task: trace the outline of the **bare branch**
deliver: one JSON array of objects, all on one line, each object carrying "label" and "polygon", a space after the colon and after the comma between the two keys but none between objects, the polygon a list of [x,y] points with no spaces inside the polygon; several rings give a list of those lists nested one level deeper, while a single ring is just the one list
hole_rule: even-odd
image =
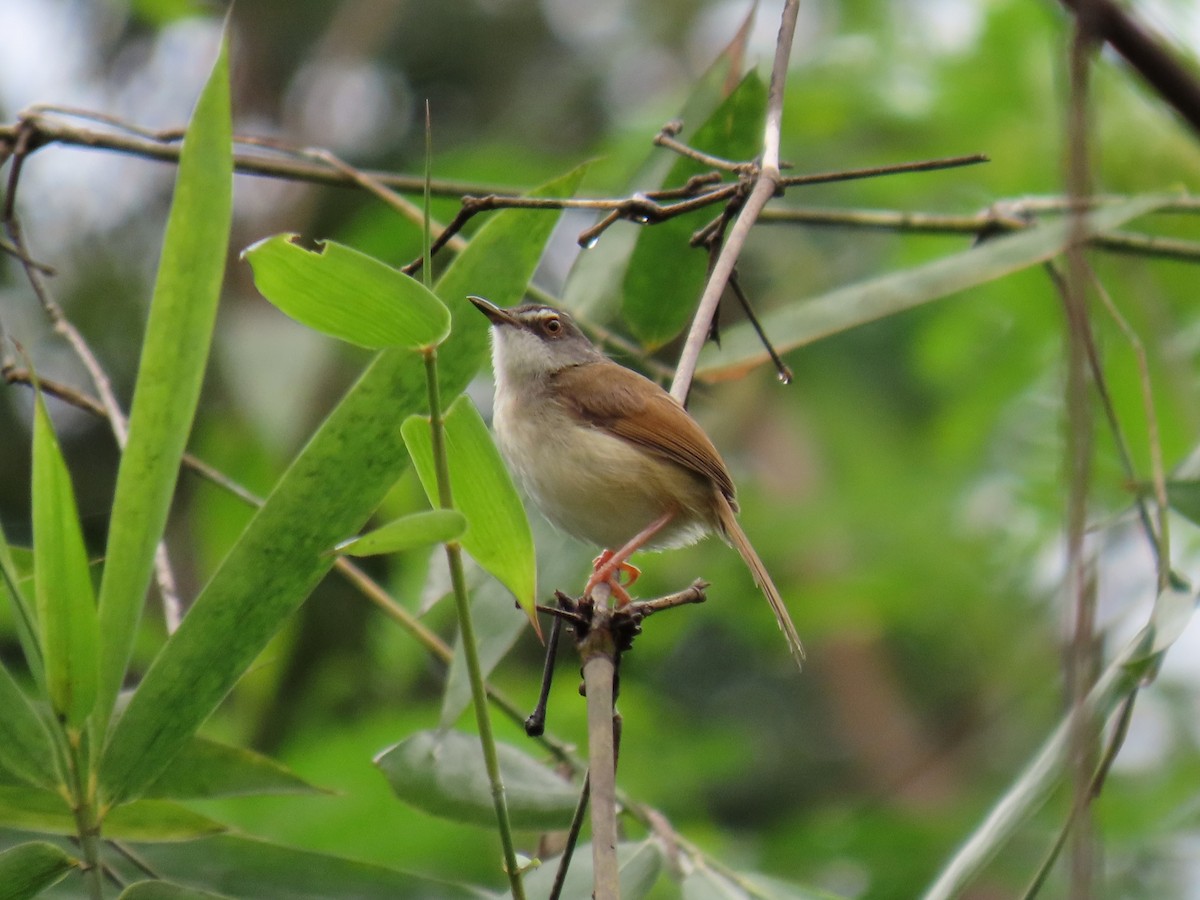
[{"label": "bare branch", "polygon": [[768,103],[761,164],[753,187],[714,266],[701,298],[679,362],[670,393],[681,403],[686,403],[698,359],[711,327],[718,303],[750,231],[763,207],[776,194],[780,180],[779,160],[784,89],[800,0],[787,0],[783,10],[768,94]]}]

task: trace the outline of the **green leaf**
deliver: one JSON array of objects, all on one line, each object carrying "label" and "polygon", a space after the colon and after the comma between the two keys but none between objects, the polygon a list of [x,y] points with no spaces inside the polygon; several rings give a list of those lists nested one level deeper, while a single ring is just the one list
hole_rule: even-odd
[{"label": "green leaf", "polygon": [[[761,322],[775,347],[781,353],[862,324],[907,310],[1044,262],[1064,251],[1072,237],[1073,227],[1067,218],[996,239],[913,269],[850,285],[761,316]],[[750,324],[739,324],[723,333],[721,347],[707,346],[701,355],[696,376],[708,381],[736,377],[770,359]],[[1145,196],[1096,210],[1087,216],[1086,231],[1090,236],[1109,231],[1172,200],[1170,195]]]},{"label": "green leaf", "polygon": [[[562,295],[564,307],[598,322],[609,319],[613,301],[621,297],[625,278],[635,248],[648,229],[631,225],[608,229],[599,242],[576,256]],[[755,16],[755,7],[751,5],[737,35],[696,82],[687,100],[676,118],[684,125],[678,139],[690,144],[693,140],[696,123],[702,126],[738,83],[741,77],[742,63]],[[674,154],[654,147],[626,182],[628,192],[643,191],[662,185],[676,159]]]},{"label": "green leaf", "polygon": [[[840,895],[791,884],[757,874],[739,875],[742,884],[736,883],[724,875],[706,867],[696,867],[687,873],[682,884],[682,900],[839,900]],[[752,892],[740,884],[752,887]]]},{"label": "green leaf", "polygon": [[[475,735],[457,731],[438,732],[424,731],[412,735],[381,754],[376,761],[395,793],[404,801],[431,814],[461,822],[487,827],[495,825],[495,810],[480,743]],[[545,766],[511,745],[497,744],[497,753],[511,821],[514,827],[524,829],[559,829],[568,826],[578,799],[578,789]]]},{"label": "green leaf", "polygon": [[31,842],[22,844],[0,853],[0,900],[28,900],[57,883],[79,864],[60,848],[46,842]]},{"label": "green leaf", "polygon": [[[17,566],[12,547],[8,543],[2,527],[0,527],[0,596],[7,597],[13,611],[17,635],[28,666],[40,688],[45,689],[45,667],[38,636],[33,606],[29,602],[21,589],[21,573]],[[26,550],[25,554],[28,558],[28,570],[32,571],[32,553]]]},{"label": "green leaf", "polygon": [[[472,587],[470,597],[472,619],[477,640],[477,652],[482,677],[486,680],[525,629],[525,621],[519,616],[514,615],[507,590],[496,581],[481,575],[476,581],[483,582]],[[465,655],[462,651],[462,630],[455,633],[454,654],[447,674],[439,720],[439,729],[449,729],[472,702],[472,689]]]},{"label": "green leaf", "polygon": [[[381,352],[305,447],[243,532],[175,632],[151,665],[113,731],[101,762],[102,795],[111,802],[139,796],[161,773],[248,668],[282,624],[328,571],[334,559],[327,550],[363,525],[409,462],[399,432],[403,420],[424,407],[427,398],[423,360],[409,350],[394,349]],[[486,285],[496,301],[509,304],[519,301],[557,217],[513,209],[492,217],[480,230],[442,278],[437,290],[454,317],[455,329],[437,351],[444,398],[460,394],[486,357],[488,323],[466,299],[471,286]],[[570,193],[579,180],[573,171],[548,189]]]},{"label": "green leaf", "polygon": [[255,283],[261,294],[286,315],[317,331],[366,348],[406,347],[412,349],[437,345],[450,333],[450,312],[422,283],[359,251],[331,241],[322,242],[318,251],[312,251],[295,244],[296,235],[281,234],[267,238],[249,247],[241,254],[253,267]]},{"label": "green leaf", "polygon": [[179,753],[164,772],[146,791],[146,797],[179,800],[257,794],[303,794],[322,793],[320,789],[302,779],[281,763],[252,751],[203,738],[196,737]]},{"label": "green leaf", "polygon": [[[170,802],[161,800],[144,800],[111,809],[104,818],[104,837],[153,842],[189,840],[222,832],[226,827],[207,817]],[[50,834],[73,836],[77,834],[77,825],[73,813],[59,793],[32,788],[0,786],[0,826]]]},{"label": "green leaf", "polygon": [[[672,218],[667,221],[641,228],[623,286],[623,314],[634,334],[651,350],[673,339],[688,323],[699,299],[707,276],[708,256],[704,249],[690,246],[689,241],[693,233],[714,217],[718,208],[712,207]],[[766,104],[766,88],[758,73],[751,71],[697,132],[690,143],[694,148],[713,155],[738,161],[752,158],[760,152]],[[663,184],[667,187],[682,186],[691,177],[709,170],[693,160],[679,156]]]},{"label": "green leaf", "polygon": [[[469,398],[459,397],[447,410],[444,418],[446,450],[454,505],[466,518],[468,527],[461,539],[462,545],[478,563],[511,591],[536,628],[536,563],[531,529],[518,493],[482,418]],[[438,494],[430,422],[427,417],[415,416],[404,422],[402,433],[419,478],[431,502],[437,503]]]},{"label": "green leaf", "polygon": [[168,844],[138,845],[137,854],[153,868],[176,882],[241,898],[304,898],[308,900],[352,898],[356,900],[394,900],[398,898],[419,898],[423,900],[460,900],[480,897],[479,891],[375,865],[233,835],[221,835],[186,844]]},{"label": "green leaf", "polygon": [[175,188],[148,319],[129,422],[129,432],[117,478],[100,596],[101,650],[100,715],[106,719],[121,687],[134,635],[153,572],[155,550],[162,535],[203,378],[225,266],[232,211],[232,157],[227,40],[223,37],[216,61],[184,137]]},{"label": "green leaf", "polygon": [[467,520],[459,510],[435,509],[405,516],[358,537],[338,545],[335,549],[337,553],[353,556],[368,556],[401,552],[419,547],[448,542],[461,536],[467,527]]},{"label": "green leaf", "polygon": [[210,892],[187,887],[161,880],[143,881],[131,885],[120,894],[118,900],[226,900],[227,895],[217,894]]},{"label": "green leaf", "polygon": [[[621,899],[632,900],[648,896],[658,879],[662,868],[662,852],[652,839],[637,843],[621,843],[617,847]],[[590,844],[576,846],[562,890],[562,897],[590,897],[594,878],[592,848]],[[545,862],[525,877],[526,892],[532,897],[548,896],[555,878],[558,860],[554,859]]]},{"label": "green leaf", "polygon": [[[1166,485],[1168,502],[1171,507],[1186,518],[1196,524],[1200,524],[1200,480],[1191,479],[1167,480]],[[1139,487],[1139,492],[1149,496],[1153,496],[1153,487],[1147,484]]]},{"label": "green leaf", "polygon": [[[965,887],[1012,836],[1020,825],[1039,809],[1064,779],[1071,746],[1073,713],[1068,713],[1045,741],[1018,777],[938,874],[935,881],[923,896],[927,900],[942,900],[962,896]],[[1084,714],[1110,727],[1122,701],[1145,683],[1160,655],[1182,632],[1195,609],[1196,594],[1170,588],[1160,596],[1148,623],[1105,669],[1084,700]]]},{"label": "green leaf", "polygon": [[20,777],[31,784],[49,788],[55,787],[58,782],[50,736],[45,726],[7,669],[0,662],[0,767]]},{"label": "green leaf", "polygon": [[97,614],[88,561],[70,477],[39,391],[36,399],[33,441],[33,483],[34,591],[49,695],[54,711],[73,727],[81,727],[96,702],[98,666],[98,635]]}]

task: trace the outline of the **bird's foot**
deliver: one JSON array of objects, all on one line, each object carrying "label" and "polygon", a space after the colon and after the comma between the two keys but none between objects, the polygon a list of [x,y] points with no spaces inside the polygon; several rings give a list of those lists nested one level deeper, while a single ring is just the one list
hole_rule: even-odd
[{"label": "bird's foot", "polygon": [[[640,570],[625,560],[614,562],[615,552],[606,548],[600,555],[593,560],[593,573],[585,586],[584,596],[589,596],[595,587],[607,583],[619,609],[632,601],[627,589],[632,586],[640,576]],[[628,576],[622,584],[621,575]]]}]

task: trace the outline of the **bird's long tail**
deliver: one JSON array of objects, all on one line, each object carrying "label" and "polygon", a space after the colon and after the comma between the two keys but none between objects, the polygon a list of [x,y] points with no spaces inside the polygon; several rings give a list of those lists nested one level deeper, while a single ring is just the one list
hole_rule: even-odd
[{"label": "bird's long tail", "polygon": [[717,498],[721,529],[744,560],[758,586],[770,604],[780,629],[788,642],[789,650],[798,667],[802,667],[805,653],[799,637],[782,598],[765,567],[737,520],[734,510],[728,499],[718,491]]}]

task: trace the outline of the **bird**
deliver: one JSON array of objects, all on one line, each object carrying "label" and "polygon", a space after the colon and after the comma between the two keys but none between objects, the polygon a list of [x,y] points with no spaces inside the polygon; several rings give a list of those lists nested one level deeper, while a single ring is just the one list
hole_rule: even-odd
[{"label": "bird", "polygon": [[590,341],[567,312],[538,302],[503,308],[477,295],[468,300],[490,320],[495,388],[493,427],[502,456],[530,499],[549,521],[577,539],[603,548],[583,591],[586,597],[600,584],[608,584],[618,607],[630,601],[627,589],[639,573],[627,560],[635,551],[681,548],[715,532],[736,549],[769,603],[797,666],[804,660],[804,649],[780,593],[738,521],[735,487],[724,461],[703,429],[679,402],[655,382],[609,358]]}]

